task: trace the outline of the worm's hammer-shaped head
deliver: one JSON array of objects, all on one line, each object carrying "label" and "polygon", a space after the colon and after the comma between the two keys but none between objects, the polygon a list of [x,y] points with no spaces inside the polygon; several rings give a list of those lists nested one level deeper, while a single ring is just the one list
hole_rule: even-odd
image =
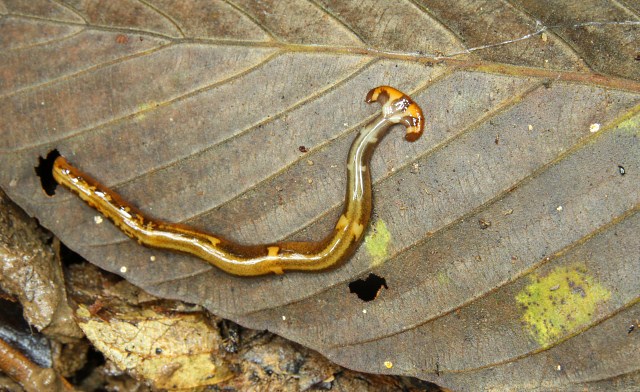
[{"label": "worm's hammer-shaped head", "polygon": [[424,126],[424,118],[421,108],[408,96],[395,88],[388,86],[379,86],[369,91],[366,97],[366,103],[379,102],[382,106],[383,116],[391,122],[405,125],[407,129],[405,137],[406,140],[412,142],[416,140],[422,135]]}]

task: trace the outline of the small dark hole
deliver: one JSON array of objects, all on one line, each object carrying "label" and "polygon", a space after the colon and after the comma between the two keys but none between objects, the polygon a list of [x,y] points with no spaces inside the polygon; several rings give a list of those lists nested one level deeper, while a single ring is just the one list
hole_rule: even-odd
[{"label": "small dark hole", "polygon": [[224,320],[224,319],[217,324],[220,334],[223,339],[221,345],[224,350],[230,353],[234,353],[238,352],[240,343],[240,330],[238,325],[228,320]]},{"label": "small dark hole", "polygon": [[360,299],[366,302],[374,300],[378,295],[383,286],[386,290],[388,287],[385,279],[381,277],[374,274],[370,274],[365,280],[359,279],[348,284],[351,293],[355,293]]},{"label": "small dark hole", "polygon": [[77,385],[81,384],[85,380],[86,380],[94,374],[95,370],[106,363],[106,361],[104,357],[101,353],[90,346],[87,353],[87,357],[86,362],[82,368],[80,369],[68,379],[73,385]]},{"label": "small dark hole", "polygon": [[81,256],[66,246],[64,243],[60,242],[60,249],[59,251],[60,255],[60,259],[63,265],[68,266],[76,264],[80,264],[85,262],[85,259]]},{"label": "small dark hole", "polygon": [[60,156],[60,154],[56,148],[48,153],[46,158],[38,157],[38,165],[34,168],[37,175],[40,177],[41,185],[45,193],[49,196],[54,196],[57,184],[53,177],[52,171],[54,162],[56,158]]}]

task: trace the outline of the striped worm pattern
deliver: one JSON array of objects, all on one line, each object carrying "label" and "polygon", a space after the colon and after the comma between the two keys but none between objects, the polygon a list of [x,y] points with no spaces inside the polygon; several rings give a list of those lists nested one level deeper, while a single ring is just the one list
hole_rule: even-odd
[{"label": "striped worm pattern", "polygon": [[353,254],[360,243],[369,221],[372,207],[371,180],[369,165],[372,153],[392,125],[401,124],[406,127],[405,139],[411,142],[417,140],[423,132],[424,121],[420,107],[405,94],[389,86],[381,86],[371,90],[366,97],[367,102],[379,102],[382,106],[382,112],[361,130],[353,142],[347,158],[347,187],[344,209],[333,230],[324,240],[317,242],[286,242],[263,245],[243,245],[189,226],[165,222],[150,218],[116,193],[73,166],[62,155],[54,161],[53,176],[56,181],[70,190],[109,219],[128,236],[149,247],[172,250],[194,255],[231,274],[243,276],[254,276],[272,273],[281,274],[285,271],[316,271],[339,265]]}]

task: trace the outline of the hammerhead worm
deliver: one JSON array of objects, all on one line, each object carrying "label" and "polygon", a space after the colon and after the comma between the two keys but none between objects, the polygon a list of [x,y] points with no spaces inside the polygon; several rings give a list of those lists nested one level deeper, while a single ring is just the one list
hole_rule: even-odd
[{"label": "hammerhead worm", "polygon": [[119,195],[72,165],[62,155],[56,158],[53,168],[53,175],[56,181],[70,190],[109,219],[128,236],[149,247],[172,250],[196,256],[230,274],[242,276],[256,276],[271,273],[281,274],[285,271],[318,271],[338,265],[346,260],[354,253],[361,241],[363,233],[369,222],[372,206],[370,160],[373,152],[383,137],[394,124],[403,124],[406,128],[405,140],[412,142],[418,139],[423,132],[424,122],[421,108],[407,95],[390,86],[381,86],[373,89],[366,95],[366,103],[379,102],[382,106],[381,113],[361,130],[351,145],[347,159],[347,185],[344,209],[333,230],[324,240],[317,242],[285,242],[262,245],[243,245],[189,226],[165,222],[150,218]]}]

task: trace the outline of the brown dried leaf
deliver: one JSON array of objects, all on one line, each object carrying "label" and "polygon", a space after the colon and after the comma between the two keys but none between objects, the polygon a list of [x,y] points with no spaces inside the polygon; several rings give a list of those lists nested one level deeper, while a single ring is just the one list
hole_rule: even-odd
[{"label": "brown dried leaf", "polygon": [[156,388],[185,389],[214,385],[232,377],[232,374],[222,361],[216,360],[220,336],[206,321],[201,314],[159,314],[148,308],[140,312],[132,310],[125,313],[112,314],[107,320],[92,314],[86,306],[80,305],[76,311],[79,324],[91,342],[108,358],[117,364],[121,369],[125,369],[151,381]]},{"label": "brown dried leaf", "polygon": [[[215,313],[254,328],[266,328],[313,348],[348,367],[372,372],[414,375],[459,390],[504,387],[514,389],[624,388],[640,378],[637,332],[626,333],[638,318],[640,197],[638,9],[628,3],[521,1],[494,3],[419,1],[212,2],[126,1],[103,3],[81,0],[59,2],[6,0],[0,3],[1,66],[0,71],[1,164],[0,184],[15,201],[84,257],[157,295],[199,303]],[[53,148],[155,217],[188,223],[245,243],[276,241],[284,238],[317,239],[327,232],[340,211],[345,181],[343,163],[351,137],[375,110],[361,102],[367,90],[379,84],[391,84],[411,94],[427,113],[428,127],[424,138],[411,145],[392,133],[373,156],[375,214],[389,233],[364,245],[344,267],[321,274],[292,274],[245,279],[229,276],[193,258],[141,248],[107,223],[97,224],[96,213],[63,190],[47,198],[32,167]],[[387,285],[370,303],[349,292],[349,283],[372,273],[384,278]]]},{"label": "brown dried leaf", "polygon": [[[208,342],[216,363],[228,369],[233,369],[233,377],[216,384],[216,388],[224,390],[274,390],[303,391],[321,389],[329,389],[367,391],[424,391],[434,392],[443,390],[434,385],[405,377],[379,376],[350,371],[332,363],[318,353],[267,332],[244,329],[231,322],[211,316],[198,306],[190,305],[177,301],[162,300],[152,296],[118,277],[101,270],[87,263],[79,263],[71,266],[67,271],[68,283],[71,299],[80,305],[78,312],[89,316],[82,318],[99,327],[90,334],[97,347],[107,347],[105,353],[121,357],[120,353],[127,352],[133,343],[127,339],[114,339],[109,327],[115,327],[118,323],[111,324],[114,318],[118,319],[124,315],[128,318],[141,314],[163,315],[159,318],[182,315],[198,322],[214,340],[215,344]],[[135,389],[132,380],[124,376],[130,372],[136,373],[136,368],[119,370],[113,362],[107,361],[105,366],[95,369],[92,376],[84,380],[81,389],[116,388]],[[167,344],[198,351],[202,347],[179,340],[169,341],[162,339],[154,341],[156,333],[154,328],[139,330],[135,340],[152,341],[156,344]],[[163,349],[151,356],[163,364],[163,370],[175,369],[174,356],[167,355],[167,350]],[[181,389],[185,386],[179,383],[175,385],[166,385],[169,390]],[[155,373],[138,373],[138,378],[145,382],[141,376],[156,377]],[[170,323],[174,321],[184,317],[172,317]],[[132,328],[127,325],[125,330]]]},{"label": "brown dried leaf", "polygon": [[66,299],[61,266],[50,246],[45,245],[45,234],[36,227],[36,223],[28,217],[7,199],[5,194],[0,189],[0,288],[18,299],[24,310],[24,318],[38,330],[63,342],[72,342],[83,336],[73,320],[72,313]]}]

